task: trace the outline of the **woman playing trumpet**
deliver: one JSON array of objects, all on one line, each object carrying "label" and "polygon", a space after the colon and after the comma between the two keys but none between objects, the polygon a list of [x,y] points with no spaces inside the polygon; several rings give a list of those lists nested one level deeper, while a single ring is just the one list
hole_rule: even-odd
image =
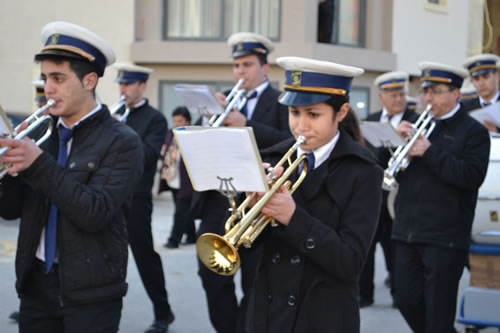
[{"label": "woman playing trumpet", "polygon": [[[377,165],[370,152],[360,143],[359,127],[348,101],[352,78],[363,73],[363,69],[321,61],[292,57],[277,58],[277,63],[286,70],[285,92],[280,98],[280,103],[289,106],[289,125],[294,137],[304,136],[307,141],[298,148],[298,155],[307,154],[309,171],[301,186],[291,196],[285,186],[273,196],[263,209],[261,213],[274,217],[279,227],[267,228],[258,240],[264,242],[264,253],[259,263],[253,292],[249,306],[246,326],[249,332],[359,332],[358,279],[375,230],[381,202],[381,191],[382,171]],[[263,151],[263,160],[274,164],[292,146],[292,138]]]}]

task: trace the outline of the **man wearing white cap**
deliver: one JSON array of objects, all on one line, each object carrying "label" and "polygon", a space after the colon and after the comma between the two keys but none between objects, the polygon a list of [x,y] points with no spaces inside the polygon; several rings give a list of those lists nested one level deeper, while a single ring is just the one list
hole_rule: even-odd
[{"label": "man wearing white cap", "polygon": [[[374,81],[379,90],[379,98],[383,106],[382,110],[369,115],[366,120],[370,121],[389,122],[395,129],[402,120],[412,121],[416,116],[415,111],[407,108],[407,102],[406,97],[409,77],[407,73],[398,71],[384,73],[378,76]],[[374,277],[375,255],[376,243],[380,243],[384,252],[385,261],[388,274],[387,281],[391,286],[392,274],[392,251],[391,234],[393,221],[387,209],[387,201],[388,191],[383,191],[383,201],[376,234],[365,262],[362,274],[359,281],[360,291],[359,303],[360,307],[370,306],[374,301],[374,285],[373,281]],[[389,160],[391,156],[389,149],[383,148],[376,148],[370,147],[377,156],[379,164],[383,169],[387,168]]]},{"label": "man wearing white cap", "polygon": [[[263,149],[292,136],[288,127],[288,115],[284,106],[278,103],[280,92],[272,88],[267,78],[270,68],[267,59],[268,54],[274,50],[273,43],[266,37],[255,33],[241,32],[229,36],[228,43],[231,49],[233,61],[233,74],[236,82],[240,79],[245,80],[241,87],[245,92],[248,101],[241,111],[233,110],[225,119],[222,125],[234,127],[247,126],[252,127],[259,148]],[[238,305],[233,278],[221,276],[211,271],[199,261],[199,273],[206,294],[211,322],[217,333],[232,333],[240,331],[251,285],[255,274],[256,262],[260,253],[256,251],[248,255],[242,253],[242,265],[241,274],[244,297]],[[218,192],[212,191],[203,193],[195,193],[193,199],[193,217],[202,220],[198,233],[221,233],[229,205],[227,199]],[[222,94],[218,93],[216,97],[223,104],[226,97]]]},{"label": "man wearing white cap", "polygon": [[0,140],[0,145],[11,148],[0,158],[0,162],[12,165],[1,186],[0,215],[8,219],[21,218],[16,259],[16,287],[21,299],[19,332],[118,332],[123,299],[127,290],[126,277],[128,250],[127,234],[124,209],[131,196],[134,185],[142,173],[142,165],[135,162],[143,156],[140,140],[134,132],[111,117],[107,108],[95,100],[95,88],[106,66],[114,62],[115,56],[108,44],[100,37],[85,28],[66,22],[51,22],[42,29],[41,38],[45,45],[35,58],[40,64],[46,97],[56,103],[50,110],[55,126],[50,137],[38,148],[32,140]]},{"label": "man wearing white cap", "polygon": [[[401,313],[414,332],[455,332],[454,326],[458,284],[465,266],[478,191],[485,177],[489,159],[490,140],[487,130],[468,115],[459,102],[460,88],[467,74],[465,70],[431,62],[423,62],[418,65],[422,71],[421,77],[424,102],[431,105],[430,113],[434,118],[437,125],[428,138],[421,136],[411,148],[409,154],[411,161],[407,169],[398,175],[399,188],[395,203],[395,218],[392,235],[395,245],[395,300]],[[398,128],[401,134],[406,136],[412,130],[410,122],[403,121]]]},{"label": "man wearing white cap", "polygon": [[[500,92],[499,88],[500,77],[500,73],[497,69],[498,56],[494,54],[480,54],[467,58],[463,65],[468,71],[471,78],[471,81],[475,88],[478,95],[479,96],[464,103],[464,107],[469,111],[478,109],[500,102]],[[495,124],[490,121],[486,120],[482,123],[487,127],[490,132],[499,132],[498,124]]]},{"label": "man wearing white cap", "polygon": [[125,97],[126,106],[131,110],[125,121],[139,136],[143,142],[144,162],[144,173],[135,188],[133,198],[127,219],[129,242],[138,270],[147,293],[153,304],[155,322],[145,331],[149,333],[162,333],[167,331],[169,325],[174,319],[168,300],[163,269],[161,259],[154,247],[151,226],[151,218],[153,206],[152,197],[152,188],[162,145],[167,132],[167,122],[163,114],[149,105],[148,100],[142,97],[147,86],[147,81],[152,69],[131,64],[122,63],[113,65],[118,71],[116,80],[119,84],[120,95]]}]

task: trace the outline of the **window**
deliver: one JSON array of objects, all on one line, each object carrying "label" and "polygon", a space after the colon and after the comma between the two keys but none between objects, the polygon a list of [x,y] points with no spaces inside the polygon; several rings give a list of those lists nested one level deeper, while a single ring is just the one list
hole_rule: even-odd
[{"label": "window", "polygon": [[259,33],[275,40],[279,39],[280,16],[281,0],[164,0],[163,39],[170,39],[224,40],[235,32],[248,31]]},{"label": "window", "polygon": [[318,42],[352,46],[358,46],[363,47],[365,42],[364,29],[365,15],[366,7],[365,0],[320,0],[318,11]]},{"label": "window", "polygon": [[354,111],[355,111],[357,116],[359,120],[365,119],[368,115],[369,105],[369,96],[370,92],[369,88],[361,87],[352,87],[349,94],[350,98],[350,102],[349,103]]}]

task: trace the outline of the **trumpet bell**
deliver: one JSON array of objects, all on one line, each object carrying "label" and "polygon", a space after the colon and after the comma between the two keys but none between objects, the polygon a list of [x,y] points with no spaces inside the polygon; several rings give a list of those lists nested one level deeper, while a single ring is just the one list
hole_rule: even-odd
[{"label": "trumpet bell", "polygon": [[211,233],[205,233],[199,237],[196,243],[197,251],[200,259],[205,266],[212,271],[220,275],[231,276],[237,272],[240,266],[240,258],[237,249],[228,241],[223,237],[219,235]]},{"label": "trumpet bell", "polygon": [[383,189],[387,191],[392,191],[398,189],[398,183],[395,178],[395,177],[386,172],[384,172],[384,176],[382,186]]}]

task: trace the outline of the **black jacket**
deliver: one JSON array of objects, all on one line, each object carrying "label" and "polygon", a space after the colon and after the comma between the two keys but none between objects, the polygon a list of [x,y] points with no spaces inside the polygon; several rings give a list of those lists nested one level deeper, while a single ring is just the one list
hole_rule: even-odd
[{"label": "black jacket", "polygon": [[[480,102],[479,96],[474,98],[463,102],[462,101],[464,110],[468,112],[480,109],[483,107]],[[500,103],[500,99],[499,99],[493,102]]]},{"label": "black jacket", "polygon": [[[381,202],[382,171],[369,151],[351,138],[346,132],[341,130],[340,137],[328,160],[309,173],[293,196],[297,207],[288,226],[268,227],[258,240],[264,243],[264,253],[260,262],[254,287],[254,294],[250,302],[247,323],[250,332],[310,333],[319,332],[359,332],[358,279],[375,231]],[[263,152],[263,161],[276,163],[292,145],[294,140],[290,139]]]},{"label": "black jacket", "polygon": [[134,132],[111,117],[107,109],[104,105],[101,110],[83,121],[74,128],[70,154],[69,153],[66,169],[57,163],[58,143],[58,130],[54,129],[50,138],[41,146],[43,152],[30,167],[15,177],[6,176],[2,181],[0,207],[0,216],[7,219],[21,218],[16,258],[17,292],[23,294],[24,284],[35,262],[35,254],[40,240],[42,228],[46,225],[50,201],[58,208],[57,242],[62,303],[87,303],[123,297],[128,289],[125,281],[128,255],[127,244],[127,231],[124,216],[124,209],[131,196],[133,187],[142,173],[142,164],[136,162],[143,159],[140,140]]},{"label": "black jacket", "polygon": [[417,157],[412,159],[408,168],[399,174],[398,181],[400,185],[395,205],[396,215],[392,238],[402,242],[431,244],[451,248],[467,250],[469,245],[470,236],[477,198],[478,190],[485,177],[489,161],[490,141],[488,131],[479,123],[468,115],[466,111],[461,108],[453,117],[440,121],[438,125],[429,138],[431,145],[421,158]]},{"label": "black jacket", "polygon": [[132,109],[125,123],[133,129],[138,134],[142,141],[143,145],[144,167],[144,171],[140,180],[137,184],[134,190],[134,196],[152,198],[152,188],[157,168],[158,159],[160,158],[160,152],[167,133],[167,122],[163,114],[149,105],[147,99],[144,104],[137,108]]}]

